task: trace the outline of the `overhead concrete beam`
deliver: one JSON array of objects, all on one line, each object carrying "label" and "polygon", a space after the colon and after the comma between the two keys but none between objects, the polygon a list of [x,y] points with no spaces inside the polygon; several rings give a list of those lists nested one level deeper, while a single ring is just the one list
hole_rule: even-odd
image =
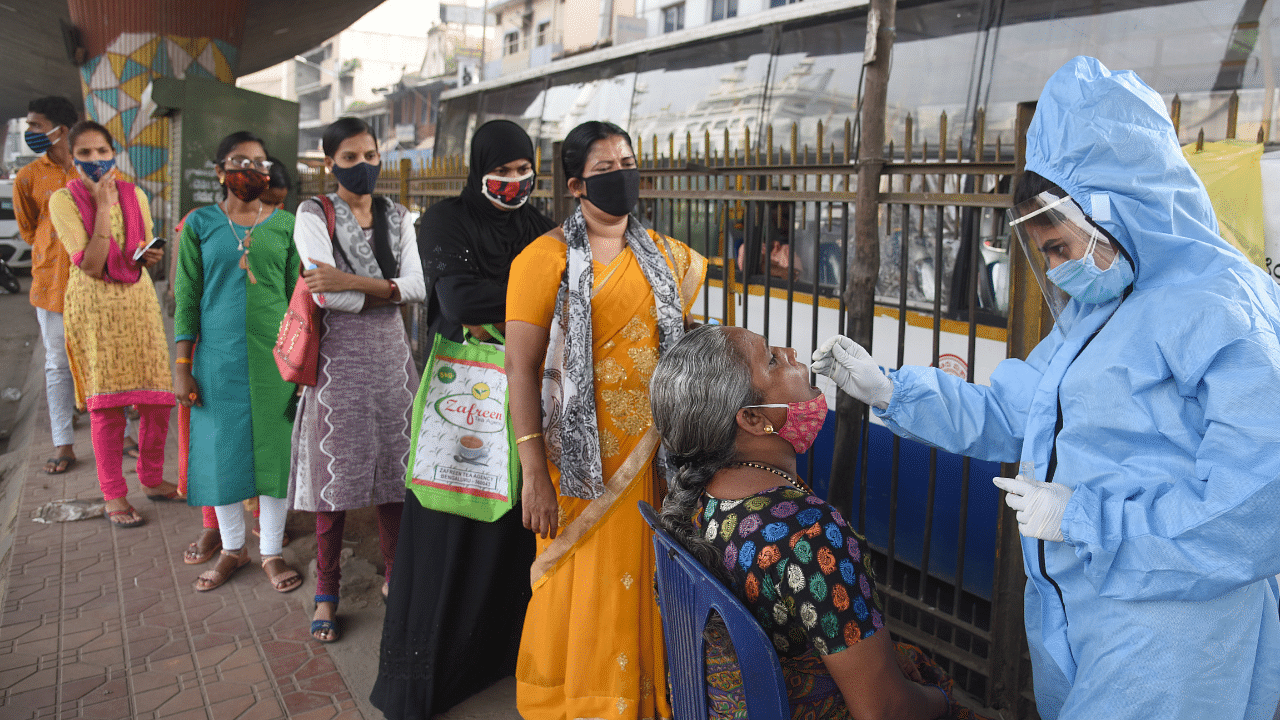
[{"label": "overhead concrete beam", "polygon": [[[77,66],[68,54],[63,27],[70,27],[70,14],[66,0],[0,0],[0,120],[25,116],[28,100],[45,95],[64,95],[80,106],[82,100],[82,88]],[[378,5],[383,0],[254,0],[247,9],[244,32],[236,75],[242,76],[281,62],[316,46],[350,26],[356,20]],[[181,12],[183,0],[173,0],[174,12]],[[131,0],[118,0],[124,5]]]},{"label": "overhead concrete beam", "polygon": [[0,0],[0,120],[26,116],[28,102],[35,98],[50,95],[63,95],[79,107],[82,103],[80,80],[75,66],[67,55],[62,34],[62,23],[71,24],[66,0]]}]

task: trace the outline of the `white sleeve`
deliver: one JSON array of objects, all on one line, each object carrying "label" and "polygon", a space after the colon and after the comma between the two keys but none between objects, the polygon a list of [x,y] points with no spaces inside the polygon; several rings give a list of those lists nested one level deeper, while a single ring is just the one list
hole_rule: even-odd
[{"label": "white sleeve", "polygon": [[[334,256],[326,222],[323,217],[299,208],[295,222],[294,239],[303,269],[313,262],[319,262],[334,265]],[[358,291],[341,291],[343,292],[312,293],[312,297],[317,306],[331,310],[354,313],[360,312],[364,308],[365,294]]]},{"label": "white sleeve", "polygon": [[426,294],[423,272],[414,226],[407,211],[402,216],[400,239],[401,245],[399,254],[400,276],[393,279],[399,289],[402,303],[423,302]]}]

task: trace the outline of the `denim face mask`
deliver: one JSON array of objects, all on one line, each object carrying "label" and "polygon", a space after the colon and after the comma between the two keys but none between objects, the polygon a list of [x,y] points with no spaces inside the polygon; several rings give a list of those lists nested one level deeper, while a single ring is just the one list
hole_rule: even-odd
[{"label": "denim face mask", "polygon": [[75,159],[74,163],[92,182],[97,183],[115,166],[115,158],[105,160],[85,161]]}]

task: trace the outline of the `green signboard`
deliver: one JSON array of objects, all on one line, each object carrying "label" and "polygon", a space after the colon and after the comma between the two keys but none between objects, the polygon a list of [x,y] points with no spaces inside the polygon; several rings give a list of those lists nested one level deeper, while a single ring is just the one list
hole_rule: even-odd
[{"label": "green signboard", "polygon": [[236,131],[246,130],[262,138],[270,154],[282,162],[296,186],[285,206],[290,209],[296,207],[297,161],[299,107],[297,103],[243,89],[211,79],[195,78],[182,79],[157,78],[150,88],[151,98],[157,106],[156,114],[171,116],[172,145],[170,175],[177,186],[169,199],[168,215],[175,223],[193,209],[220,201],[222,195],[214,169],[214,156],[221,139]]}]

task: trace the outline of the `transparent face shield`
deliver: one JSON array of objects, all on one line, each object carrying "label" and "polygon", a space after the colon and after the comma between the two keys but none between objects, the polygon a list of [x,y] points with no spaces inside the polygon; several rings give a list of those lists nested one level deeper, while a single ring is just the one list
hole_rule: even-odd
[{"label": "transparent face shield", "polygon": [[1034,274],[1056,322],[1071,296],[1051,281],[1048,273],[1065,263],[1076,261],[1094,265],[1100,270],[1107,270],[1116,258],[1117,250],[1107,236],[1098,230],[1072,198],[1046,191],[1006,211],[1011,231],[1017,238],[1030,262]]}]

